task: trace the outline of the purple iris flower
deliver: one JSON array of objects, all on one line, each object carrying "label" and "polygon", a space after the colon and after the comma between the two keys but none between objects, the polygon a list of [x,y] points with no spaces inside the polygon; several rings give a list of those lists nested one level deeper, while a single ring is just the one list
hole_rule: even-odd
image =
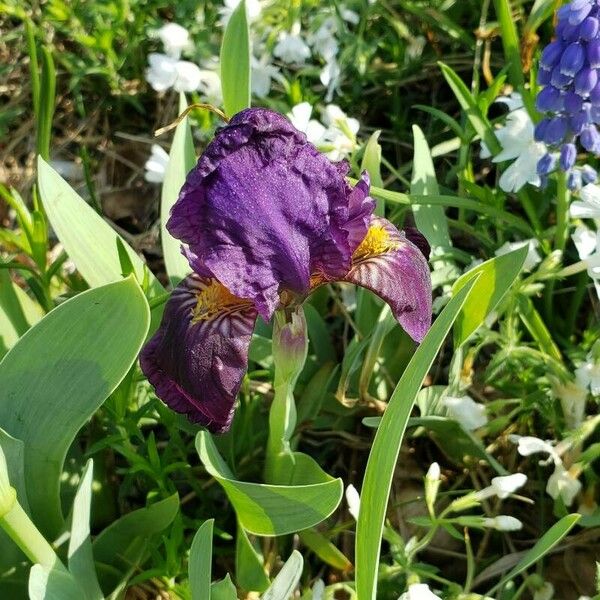
[{"label": "purple iris flower", "polygon": [[600,105],[600,0],[574,0],[559,9],[556,30],[557,39],[546,46],[541,56],[537,82],[545,87],[539,92],[537,99],[537,109],[546,115],[536,128],[536,139],[546,143],[550,148],[550,153],[560,155],[560,160],[546,156],[538,162],[539,175],[548,175],[548,169],[555,165],[570,175],[577,171],[577,176],[569,177],[570,188],[582,179],[581,169],[575,166],[577,154],[577,141],[587,151],[600,154],[600,136],[595,125],[599,124]]},{"label": "purple iris flower", "polygon": [[426,255],[428,247],[422,236],[399,231],[389,221],[373,215],[374,201],[369,196],[369,180],[365,174],[353,189],[346,181],[347,163],[330,163],[283,115],[256,107],[239,112],[216,135],[187,178],[167,225],[169,232],[186,245],[183,250],[193,271],[174,291],[166,305],[161,327],[141,352],[141,368],[165,404],[214,432],[224,432],[230,427],[236,397],[248,364],[248,349],[257,315],[268,321],[276,309],[289,308],[302,302],[315,288],[332,281],[349,282],[372,290],[390,305],[398,321],[414,340],[422,340],[431,323],[431,282]]}]

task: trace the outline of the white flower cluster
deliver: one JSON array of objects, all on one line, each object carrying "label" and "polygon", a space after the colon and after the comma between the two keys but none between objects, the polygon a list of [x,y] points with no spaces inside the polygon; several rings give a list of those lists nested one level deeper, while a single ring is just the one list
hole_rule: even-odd
[{"label": "white flower cluster", "polygon": [[313,108],[307,101],[293,107],[288,116],[296,128],[306,134],[308,140],[320,149],[331,161],[339,161],[346,157],[358,147],[356,136],[360,127],[358,120],[349,117],[336,105],[330,104],[325,107],[322,114],[322,122],[315,119],[311,119]]},{"label": "white flower cluster", "polygon": [[571,506],[575,498],[580,491],[582,486],[578,478],[579,474],[575,468],[566,469],[561,458],[561,451],[551,443],[532,436],[523,436],[513,435],[508,439],[517,444],[518,453],[524,456],[528,456],[539,453],[547,454],[549,459],[539,464],[548,464],[549,462],[554,464],[554,471],[548,480],[546,488],[546,492],[554,499],[561,498],[566,506]]},{"label": "white flower cluster", "polygon": [[587,271],[595,286],[599,299],[600,297],[600,237],[598,230],[600,223],[600,186],[590,183],[583,187],[579,192],[579,200],[573,201],[570,207],[570,216],[575,219],[592,219],[596,225],[596,231],[582,224],[578,225],[572,237],[580,258],[587,267]]},{"label": "white flower cluster", "polygon": [[[320,81],[327,89],[325,100],[330,103],[339,88],[341,75],[341,68],[338,61],[339,47],[337,36],[340,32],[340,21],[335,15],[328,15],[322,22],[317,30],[304,38],[301,32],[301,26],[299,22],[295,22],[290,31],[280,32],[274,51],[274,55],[286,64],[295,65],[302,65],[313,55],[324,61],[320,73]],[[358,24],[360,15],[342,6],[340,12],[342,19],[352,25]]]},{"label": "white flower cluster", "polygon": [[181,59],[182,53],[194,50],[188,30],[175,23],[166,23],[155,34],[162,42],[165,53],[151,53],[148,58],[149,64],[145,74],[146,79],[154,90],[161,92],[171,89],[182,92],[188,92],[199,91],[206,101],[215,104],[220,104],[222,99],[220,79],[215,69],[200,69],[195,63]]}]

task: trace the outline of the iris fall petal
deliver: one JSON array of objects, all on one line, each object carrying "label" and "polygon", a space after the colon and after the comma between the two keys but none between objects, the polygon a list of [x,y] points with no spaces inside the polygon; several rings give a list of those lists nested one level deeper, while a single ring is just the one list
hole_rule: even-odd
[{"label": "iris fall petal", "polygon": [[431,281],[428,264],[422,250],[385,218],[373,217],[366,237],[354,252],[352,268],[344,280],[371,290],[389,304],[395,317],[406,331],[415,341],[420,342],[430,328],[432,311]]},{"label": "iris fall petal", "polygon": [[157,395],[173,410],[187,415],[191,421],[203,425],[212,432],[219,433],[228,430],[233,416],[235,399],[247,367],[247,353],[257,315],[252,303],[235,297],[217,281],[204,279],[194,274],[185,279],[173,292],[166,306],[160,328],[143,349],[140,360],[142,370],[156,390]]}]

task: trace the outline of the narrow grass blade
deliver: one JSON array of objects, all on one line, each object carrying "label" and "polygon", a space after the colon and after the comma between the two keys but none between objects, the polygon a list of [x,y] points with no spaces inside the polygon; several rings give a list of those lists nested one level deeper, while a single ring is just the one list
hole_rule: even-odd
[{"label": "narrow grass blade", "polygon": [[356,588],[358,597],[364,600],[375,599],[379,557],[385,516],[392,480],[393,473],[412,408],[423,381],[449,331],[473,288],[475,282],[469,282],[446,306],[415,353],[391,397],[376,434],[369,456],[362,487],[361,504],[357,526],[356,553]]},{"label": "narrow grass blade", "polygon": [[493,157],[501,151],[501,147],[487,118],[481,112],[473,96],[459,76],[448,66],[440,62],[439,65],[445,78],[455,95],[460,105],[465,112],[474,129],[481,138],[486,144]]}]

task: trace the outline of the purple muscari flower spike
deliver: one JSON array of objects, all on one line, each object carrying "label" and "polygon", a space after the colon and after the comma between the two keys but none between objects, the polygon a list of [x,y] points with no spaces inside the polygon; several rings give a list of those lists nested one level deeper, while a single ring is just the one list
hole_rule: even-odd
[{"label": "purple muscari flower spike", "polygon": [[582,175],[580,169],[572,169],[569,173],[567,179],[567,186],[569,190],[574,191],[581,189],[582,185]]},{"label": "purple muscari flower spike", "polygon": [[[578,143],[589,152],[600,153],[600,135],[595,125],[600,123],[600,0],[573,0],[568,4],[560,8],[557,13],[556,40],[550,43],[542,52],[538,74],[538,83],[544,87],[538,94],[536,106],[545,116],[535,128],[536,140],[545,142],[549,147],[549,154],[541,159],[538,166],[538,173],[546,175],[554,169],[554,160],[549,157],[553,154],[559,155],[558,168],[570,173],[575,167]],[[570,180],[577,182],[580,176],[573,176]]]},{"label": "purple muscari flower spike", "polygon": [[184,251],[193,272],[176,288],[167,303],[161,325],[140,355],[140,365],[161,399],[172,408],[214,432],[224,432],[230,427],[236,397],[248,364],[248,348],[257,316],[269,321],[276,310],[293,310],[316,288],[331,281],[352,283],[373,291],[391,306],[392,313],[412,338],[421,342],[431,323],[431,280],[427,263],[428,245],[419,233],[399,231],[391,222],[373,215],[375,203],[369,196],[369,179],[365,174],[353,189],[346,181],[347,163],[331,163],[284,116],[266,109],[254,108],[237,113],[215,136],[188,176],[166,226],[171,234],[186,245]]}]

